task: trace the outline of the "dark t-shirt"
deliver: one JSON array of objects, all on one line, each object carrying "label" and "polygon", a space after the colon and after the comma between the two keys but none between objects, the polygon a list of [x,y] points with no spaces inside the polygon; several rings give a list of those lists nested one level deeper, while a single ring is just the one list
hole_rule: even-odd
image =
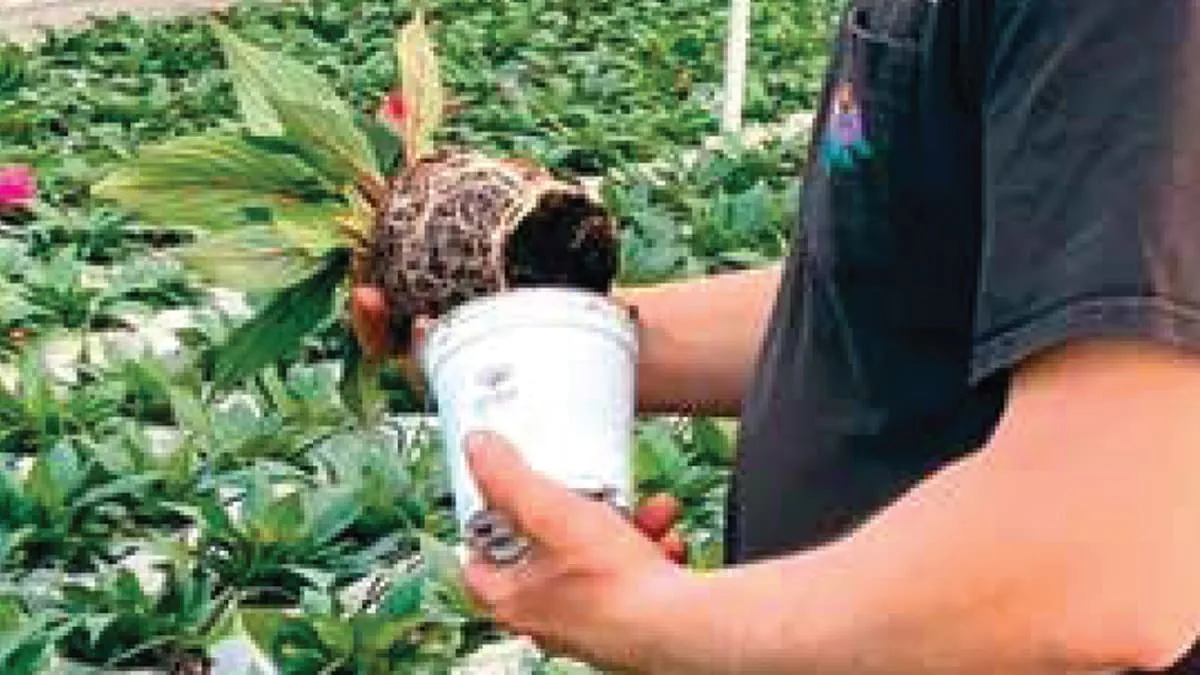
[{"label": "dark t-shirt", "polygon": [[1139,337],[1180,346],[1200,347],[1200,2],[1187,0],[856,0],[839,35],[814,139],[803,196],[804,209],[758,371],[743,414],[742,443],[730,504],[729,561],[739,562],[812,547],[844,535],[937,469],[985,445],[1003,412],[1012,369],[1033,352],[1076,338],[1103,336]]}]

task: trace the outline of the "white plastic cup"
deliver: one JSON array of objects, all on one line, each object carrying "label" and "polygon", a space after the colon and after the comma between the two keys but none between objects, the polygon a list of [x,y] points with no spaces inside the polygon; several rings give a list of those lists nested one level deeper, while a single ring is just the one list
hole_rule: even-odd
[{"label": "white plastic cup", "polygon": [[469,536],[472,522],[488,512],[466,463],[464,440],[472,432],[489,431],[507,439],[534,470],[580,492],[603,492],[616,509],[631,509],[634,491],[632,461],[638,339],[636,327],[626,312],[607,298],[591,292],[554,288],[529,288],[503,292],[465,303],[438,320],[427,336],[422,353],[423,367],[435,398],[455,500],[456,517],[462,535]]}]

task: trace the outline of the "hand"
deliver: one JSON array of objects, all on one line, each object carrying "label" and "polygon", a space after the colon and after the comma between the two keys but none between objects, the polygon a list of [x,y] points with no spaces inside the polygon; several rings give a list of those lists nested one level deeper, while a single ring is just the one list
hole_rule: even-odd
[{"label": "hand", "polygon": [[353,329],[360,346],[369,358],[382,359],[395,356],[404,359],[408,359],[419,350],[429,323],[428,317],[415,317],[413,324],[413,335],[407,336],[409,348],[402,353],[398,353],[398,341],[392,333],[392,318],[385,294],[381,288],[369,285],[355,285],[351,291],[350,308]]},{"label": "hand", "polygon": [[[662,548],[605,503],[590,500],[533,471],[506,442],[493,436],[473,436],[468,447],[468,461],[483,497],[490,507],[505,514],[533,545],[526,559],[516,566],[497,568],[474,556],[464,571],[465,584],[473,596],[499,623],[515,633],[531,637],[545,650],[577,657],[596,665],[611,668],[630,668],[645,661],[657,647],[650,636],[666,632],[672,611],[679,611],[697,579],[687,569],[669,561]],[[676,508],[672,500],[655,499],[638,513],[644,530],[668,532]]]},{"label": "hand", "polygon": [[[352,287],[350,307],[353,328],[357,339],[364,352],[371,358],[380,359],[395,356],[406,358],[419,351],[432,319],[431,317],[420,316],[414,318],[412,335],[408,337],[409,353],[395,353],[397,341],[391,332],[391,314],[384,291],[375,285],[359,284]],[[614,296],[613,301],[625,310],[636,320],[637,314],[636,307]]]},{"label": "hand", "polygon": [[679,502],[672,496],[665,494],[660,494],[647,499],[635,512],[633,520],[638,529],[646,536],[657,543],[661,551],[671,560],[679,564],[686,564],[688,560],[687,546],[681,535],[674,527],[679,516],[680,508]]}]

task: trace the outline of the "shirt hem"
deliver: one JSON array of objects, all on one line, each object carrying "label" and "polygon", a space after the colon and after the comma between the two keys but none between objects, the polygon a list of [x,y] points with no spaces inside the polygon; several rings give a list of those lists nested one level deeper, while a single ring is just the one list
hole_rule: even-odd
[{"label": "shirt hem", "polygon": [[1120,339],[1139,338],[1170,346],[1200,353],[1200,308],[1162,297],[1103,297],[1072,302],[980,341],[973,350],[970,368],[970,379],[973,386],[993,375],[1010,370],[1033,354],[1070,340],[1085,339]]}]

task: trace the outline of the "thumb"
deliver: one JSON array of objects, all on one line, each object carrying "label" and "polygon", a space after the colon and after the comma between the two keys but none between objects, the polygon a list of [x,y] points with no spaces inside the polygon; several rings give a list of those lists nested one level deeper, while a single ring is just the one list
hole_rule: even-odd
[{"label": "thumb", "polygon": [[572,533],[580,523],[574,516],[582,508],[591,508],[594,504],[534,470],[524,461],[510,443],[494,434],[478,433],[468,437],[468,464],[487,507],[500,511],[510,518],[522,534],[543,545],[569,542]]}]

